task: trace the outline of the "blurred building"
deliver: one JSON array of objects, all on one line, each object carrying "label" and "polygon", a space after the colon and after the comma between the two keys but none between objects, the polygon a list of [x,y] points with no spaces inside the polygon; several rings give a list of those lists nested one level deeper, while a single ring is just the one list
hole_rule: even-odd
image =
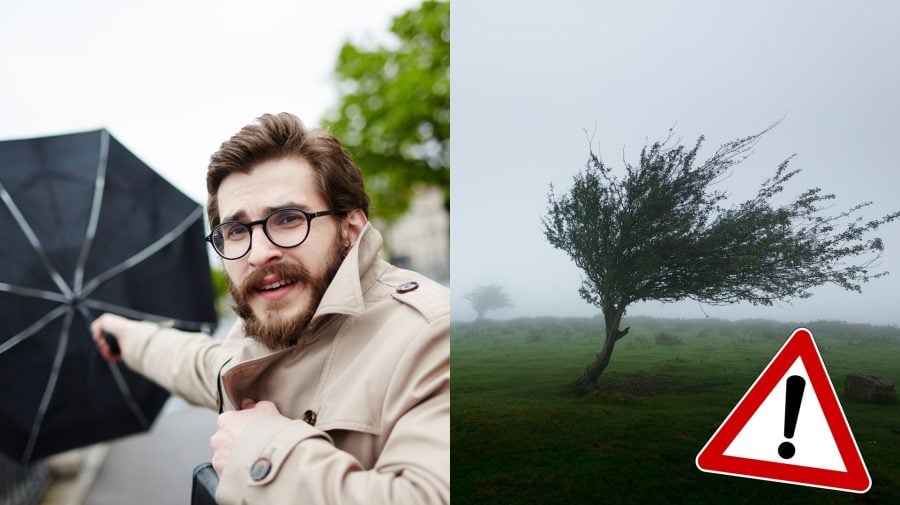
[{"label": "blurred building", "polygon": [[386,246],[390,261],[397,266],[414,270],[444,284],[449,286],[449,215],[445,207],[442,191],[436,188],[428,188],[419,192],[413,199],[407,212],[386,229],[385,236]]}]

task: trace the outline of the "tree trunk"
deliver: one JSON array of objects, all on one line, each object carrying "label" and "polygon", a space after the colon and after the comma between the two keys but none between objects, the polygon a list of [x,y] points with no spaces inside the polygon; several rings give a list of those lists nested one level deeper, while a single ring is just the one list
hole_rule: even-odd
[{"label": "tree trunk", "polygon": [[620,330],[619,326],[625,308],[617,309],[603,309],[606,329],[606,337],[601,352],[596,355],[596,359],[586,368],[582,376],[578,379],[569,385],[575,389],[583,391],[595,388],[599,377],[608,365],[616,342],[627,334],[631,327]]}]

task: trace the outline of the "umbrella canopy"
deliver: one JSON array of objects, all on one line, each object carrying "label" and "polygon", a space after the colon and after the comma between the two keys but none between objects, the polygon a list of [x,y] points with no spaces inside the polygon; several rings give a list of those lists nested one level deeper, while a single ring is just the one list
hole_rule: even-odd
[{"label": "umbrella canopy", "polygon": [[58,452],[148,429],[168,396],[162,388],[123,367],[105,362],[92,342],[88,325],[103,311],[134,318],[157,321],[185,329],[209,331],[216,320],[207,254],[203,237],[202,208],[163,179],[104,130],[56,136],[0,142],[0,283],[0,386],[5,398],[0,404],[0,449],[23,463]]}]

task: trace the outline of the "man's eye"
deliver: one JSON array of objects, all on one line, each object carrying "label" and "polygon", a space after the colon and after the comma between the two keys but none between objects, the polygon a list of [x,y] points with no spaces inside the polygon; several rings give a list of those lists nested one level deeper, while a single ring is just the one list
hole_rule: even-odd
[{"label": "man's eye", "polygon": [[234,226],[227,229],[225,233],[226,238],[231,239],[238,239],[243,237],[246,233],[247,229],[243,226]]},{"label": "man's eye", "polygon": [[280,216],[277,220],[277,225],[283,227],[290,227],[300,225],[303,221],[304,217],[300,214],[290,213]]}]

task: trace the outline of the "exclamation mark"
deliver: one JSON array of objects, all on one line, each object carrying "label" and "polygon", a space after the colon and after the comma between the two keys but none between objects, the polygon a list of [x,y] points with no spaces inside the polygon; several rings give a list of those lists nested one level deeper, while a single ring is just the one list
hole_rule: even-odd
[{"label": "exclamation mark", "polygon": [[[784,437],[789,439],[794,436],[795,430],[806,382],[803,377],[796,375],[791,375],[786,382],[785,418],[784,427]],[[791,442],[785,441],[779,445],[778,450],[779,455],[784,459],[790,459],[795,453],[795,447]]]}]

